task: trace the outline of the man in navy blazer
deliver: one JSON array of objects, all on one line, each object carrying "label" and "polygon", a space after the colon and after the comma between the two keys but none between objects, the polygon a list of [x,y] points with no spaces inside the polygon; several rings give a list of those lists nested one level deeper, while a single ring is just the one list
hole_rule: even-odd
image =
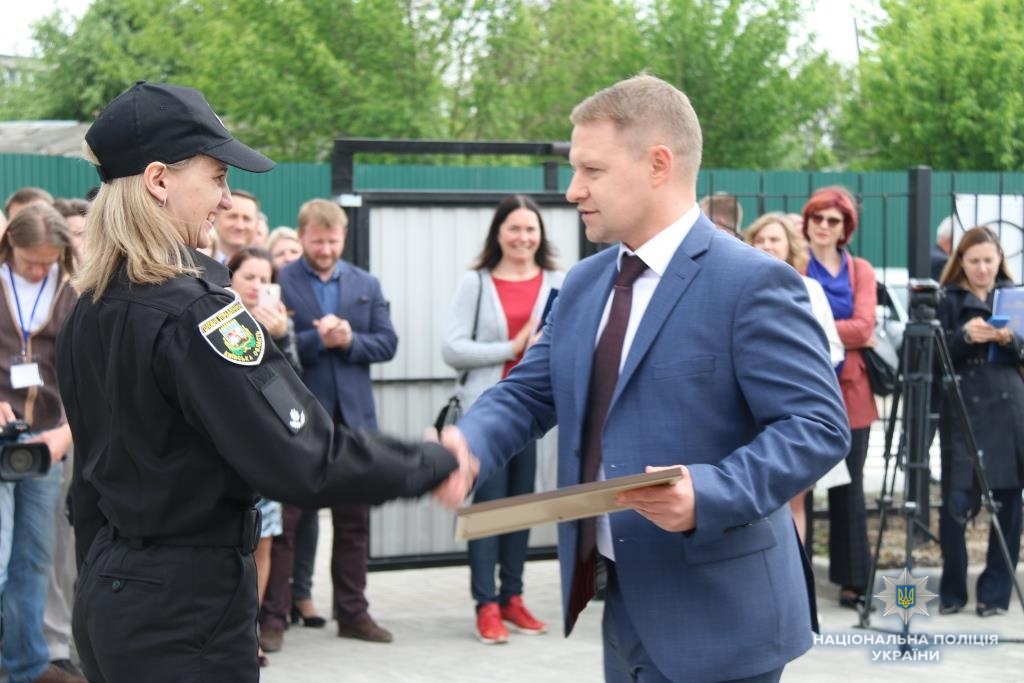
[{"label": "man in navy blazer", "polygon": [[[811,647],[814,616],[807,564],[786,501],[809,486],[844,456],[850,443],[846,416],[823,333],[811,314],[805,287],[795,270],[716,229],[696,206],[696,180],[701,156],[701,131],[686,95],[657,78],[642,74],[597,93],[574,108],[570,161],[575,171],[566,197],[578,206],[589,240],[620,245],[579,262],[567,275],[542,336],[508,378],[483,395],[456,427],[444,430],[442,441],[478,458],[478,473],[472,465],[453,474],[438,498],[457,505],[471,485],[499,467],[526,442],[559,425],[558,487],[578,484],[590,442],[588,404],[605,334],[619,315],[613,285],[624,262],[638,256],[646,267],[624,296],[630,302],[605,419],[597,428],[601,477],[610,479],[681,464],[684,475],[678,483],[620,494],[618,502],[630,509],[596,519],[596,547],[609,575],[603,621],[605,677],[609,681],[776,681],[787,663]],[[593,579],[582,572],[582,522],[559,523],[558,545],[567,636],[575,619],[570,598]]]},{"label": "man in navy blazer", "polygon": [[[316,198],[301,206],[297,224],[304,257],[284,268],[279,275],[283,301],[293,317],[298,352],[303,368],[302,380],[334,419],[353,430],[378,430],[369,369],[371,363],[390,361],[396,354],[398,339],[378,280],[369,273],[340,259],[346,235],[347,219],[343,210],[333,202]],[[334,612],[338,622],[338,636],[390,643],[392,635],[370,618],[365,592],[368,553],[369,507],[360,505],[339,505],[332,508],[334,535],[332,554],[332,578],[334,585]]]}]

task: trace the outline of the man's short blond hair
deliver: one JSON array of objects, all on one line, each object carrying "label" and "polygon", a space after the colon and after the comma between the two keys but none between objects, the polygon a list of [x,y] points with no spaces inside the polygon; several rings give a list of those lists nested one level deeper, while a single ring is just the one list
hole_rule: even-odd
[{"label": "man's short blond hair", "polygon": [[648,74],[641,74],[617,83],[590,96],[573,109],[570,119],[574,126],[610,120],[619,131],[627,136],[627,143],[636,147],[637,154],[644,152],[650,145],[661,144],[670,148],[678,163],[681,173],[686,180],[696,182],[702,155],[702,134],[697,116],[687,96],[671,84]]},{"label": "man's short blond hair", "polygon": [[297,232],[301,236],[306,226],[313,224],[328,227],[336,227],[347,228],[348,220],[344,211],[337,203],[323,199],[313,199],[304,203],[300,208],[297,221]]}]

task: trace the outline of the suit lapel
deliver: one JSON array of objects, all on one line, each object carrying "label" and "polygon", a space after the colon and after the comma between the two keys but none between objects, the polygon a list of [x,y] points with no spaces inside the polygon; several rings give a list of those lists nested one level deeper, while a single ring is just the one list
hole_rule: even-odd
[{"label": "suit lapel", "polygon": [[357,294],[354,290],[353,281],[353,271],[343,262],[339,262],[340,266],[340,271],[337,285],[339,289],[338,297],[339,307],[338,313],[339,317],[346,319],[350,319],[356,303]]},{"label": "suit lapel", "polygon": [[324,312],[321,309],[319,301],[312,287],[309,275],[301,263],[296,266],[289,274],[296,285],[294,289],[302,302],[306,306],[310,313],[310,318],[315,320],[323,317]]},{"label": "suit lapel", "polygon": [[716,228],[709,225],[707,219],[701,216],[677,249],[658,285],[644,314],[631,345],[609,406],[609,412],[624,388],[636,370],[666,321],[678,305],[680,300],[699,273],[701,267],[696,259],[706,251]]}]

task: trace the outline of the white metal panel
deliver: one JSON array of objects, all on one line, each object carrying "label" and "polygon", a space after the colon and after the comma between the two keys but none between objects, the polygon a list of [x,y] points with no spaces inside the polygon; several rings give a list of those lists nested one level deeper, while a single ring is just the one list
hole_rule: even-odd
[{"label": "white metal panel", "polygon": [[[385,296],[391,303],[391,316],[400,340],[395,360],[373,366],[378,417],[381,431],[409,438],[419,438],[453,390],[454,371],[443,363],[440,350],[447,309],[458,279],[471,265],[482,248],[494,207],[371,207],[370,212],[370,271],[380,279]],[[460,551],[465,549],[465,542],[454,542],[454,515],[440,507],[429,496],[417,501],[397,501],[374,510],[371,516],[370,554],[376,558]],[[548,238],[557,250],[557,263],[566,271],[578,260],[578,218],[574,208],[542,208]],[[557,429],[552,431],[538,445],[537,490],[550,490],[556,486]],[[554,524],[532,530],[530,546],[551,546],[557,541]]]}]

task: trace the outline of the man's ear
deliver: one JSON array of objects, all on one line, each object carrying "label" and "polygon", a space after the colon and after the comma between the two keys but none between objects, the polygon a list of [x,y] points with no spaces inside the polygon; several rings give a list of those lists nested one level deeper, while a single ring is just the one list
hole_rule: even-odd
[{"label": "man's ear", "polygon": [[672,152],[666,145],[654,145],[649,150],[649,160],[652,185],[659,186],[670,180],[675,170],[675,160]]},{"label": "man's ear", "polygon": [[147,191],[151,194],[161,207],[166,203],[168,191],[166,185],[168,170],[166,164],[159,162],[152,162],[143,170],[143,176]]}]

